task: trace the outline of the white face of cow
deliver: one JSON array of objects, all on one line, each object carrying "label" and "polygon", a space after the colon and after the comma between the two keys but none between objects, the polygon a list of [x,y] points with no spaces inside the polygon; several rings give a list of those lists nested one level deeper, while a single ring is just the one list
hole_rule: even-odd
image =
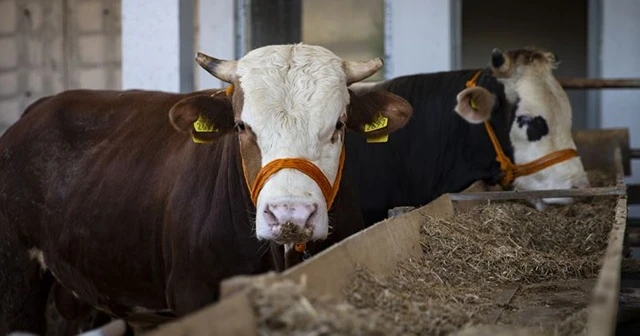
[{"label": "white face of cow", "polygon": [[[375,136],[392,132],[406,124],[412,112],[411,106],[400,97],[386,93],[373,93],[368,97],[351,98],[347,86],[372,75],[382,67],[382,61],[378,58],[365,62],[344,61],[323,47],[297,44],[269,46],[253,50],[238,61],[223,61],[201,54],[196,58],[201,66],[218,78],[233,84],[233,118],[240,142],[245,174],[249,186],[255,188],[258,171],[275,160],[298,158],[314,164],[332,185],[336,182],[346,127],[362,133],[364,124],[371,122],[379,112],[390,120],[387,127]],[[259,239],[270,239],[282,244],[297,243],[327,238],[329,224],[327,200],[317,182],[299,169],[280,169],[268,177],[257,197],[256,204],[256,234]],[[182,120],[193,121],[197,116],[183,116],[193,109],[174,107],[172,119],[178,129],[188,131],[190,125]],[[215,124],[224,125],[225,121],[218,118]]]},{"label": "white face of cow", "polygon": [[[571,132],[572,120],[572,110],[567,95],[552,73],[557,64],[556,56],[549,52],[533,49],[511,50],[503,53],[495,48],[492,55],[492,69],[495,75],[504,85],[507,98],[511,103],[517,103],[514,122],[511,127],[510,136],[514,151],[514,160],[517,165],[533,161],[545,155],[559,150],[576,148]],[[514,188],[524,190],[563,189],[590,187],[580,157],[574,157],[530,175],[517,178],[514,182]],[[537,201],[536,205],[539,209],[544,208],[545,204],[567,204],[573,201],[569,198],[548,198]]]},{"label": "white face of cow", "polygon": [[[331,182],[335,181],[343,142],[342,128],[346,119],[346,110],[349,99],[343,61],[328,50],[320,47],[301,46],[267,47],[252,51],[238,62],[237,71],[240,86],[245,95],[241,118],[242,122],[252,130],[261,154],[262,167],[275,159],[290,158],[304,158],[315,164]],[[265,183],[257,201],[256,231],[258,238],[271,239],[278,236],[283,227],[280,223],[292,222],[312,232],[312,239],[325,239],[328,231],[328,211],[322,191],[316,182],[302,172],[290,168],[276,173]]]}]

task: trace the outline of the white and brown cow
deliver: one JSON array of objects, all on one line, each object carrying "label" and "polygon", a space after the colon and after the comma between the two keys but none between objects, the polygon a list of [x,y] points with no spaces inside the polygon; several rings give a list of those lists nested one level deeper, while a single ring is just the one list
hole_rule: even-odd
[{"label": "white and brown cow", "polygon": [[384,117],[387,126],[376,131],[381,136],[403,127],[413,111],[404,99],[384,91],[359,97],[349,93],[348,85],[371,76],[383,66],[379,58],[364,62],[344,61],[323,47],[300,44],[267,46],[252,51],[237,61],[223,61],[199,53],[197,62],[216,77],[232,84],[228,90],[211,90],[182,94],[134,90],[126,91],[73,90],[42,99],[31,105],[0,139],[0,333],[20,330],[44,334],[44,311],[52,280],[83,302],[118,317],[160,312],[164,315],[182,316],[218,299],[220,280],[241,274],[254,274],[284,267],[283,246],[296,255],[317,252],[363,228],[362,218],[345,179],[341,179],[345,130],[364,132],[365,125]]}]

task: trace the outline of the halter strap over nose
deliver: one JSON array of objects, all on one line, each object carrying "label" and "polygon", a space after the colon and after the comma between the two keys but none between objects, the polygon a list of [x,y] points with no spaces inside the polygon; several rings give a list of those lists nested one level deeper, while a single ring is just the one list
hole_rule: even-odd
[{"label": "halter strap over nose", "polygon": [[[253,204],[256,205],[259,194],[269,177],[282,169],[294,169],[299,171],[308,176],[317,183],[321,190],[326,201],[327,211],[331,208],[339,189],[345,158],[345,150],[343,145],[340,157],[338,171],[333,185],[318,167],[307,159],[299,158],[286,158],[273,160],[260,169],[252,187],[247,183]],[[245,179],[248,181],[243,160],[243,170],[245,173]]]}]

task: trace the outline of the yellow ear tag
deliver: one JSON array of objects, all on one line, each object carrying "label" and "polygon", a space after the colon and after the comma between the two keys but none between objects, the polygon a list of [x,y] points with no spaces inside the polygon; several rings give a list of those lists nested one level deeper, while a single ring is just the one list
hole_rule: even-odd
[{"label": "yellow ear tag", "polygon": [[[193,125],[196,132],[201,133],[215,133],[219,131],[212,122],[211,124],[204,116],[200,115]],[[200,144],[207,144],[212,143],[212,141],[206,140],[202,140],[197,138],[192,135],[192,142]]]},{"label": "yellow ear tag", "polygon": [[469,99],[470,105],[472,109],[477,110],[478,106],[477,107],[477,102],[475,101],[476,100],[472,98],[470,100]]},{"label": "yellow ear tag", "polygon": [[218,130],[213,123],[211,123],[205,118],[201,115],[200,115],[193,125],[196,132],[203,133],[213,133],[218,132]]},{"label": "yellow ear tag", "polygon": [[[371,123],[364,126],[364,133],[372,132],[377,130],[382,129],[388,126],[388,118],[384,116],[380,113],[375,120]],[[385,134],[378,137],[373,138],[369,137],[366,139],[367,143],[383,143],[388,141],[389,135]]]},{"label": "yellow ear tag", "polygon": [[367,138],[366,142],[369,143],[384,143],[388,141],[389,136],[390,135],[386,134],[379,137],[373,138]]},{"label": "yellow ear tag", "polygon": [[213,142],[214,141],[203,140],[196,138],[192,135],[192,140],[194,143],[201,144],[209,144]]}]

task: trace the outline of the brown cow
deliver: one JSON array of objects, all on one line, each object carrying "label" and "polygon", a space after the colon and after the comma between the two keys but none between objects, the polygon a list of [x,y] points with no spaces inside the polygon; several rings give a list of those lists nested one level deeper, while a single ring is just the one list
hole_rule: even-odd
[{"label": "brown cow", "polygon": [[[51,281],[46,280],[49,273],[73,295],[99,309],[121,318],[144,312],[162,312],[182,316],[218,299],[219,281],[235,275],[259,273],[282,268],[283,249],[314,253],[363,228],[361,215],[341,174],[344,159],[343,144],[346,128],[375,137],[393,132],[405,124],[413,111],[407,101],[387,92],[375,92],[358,98],[350,93],[346,86],[373,75],[383,65],[379,58],[366,62],[345,62],[323,47],[299,44],[262,47],[252,51],[238,61],[222,61],[200,54],[196,60],[215,77],[233,84],[233,90],[213,90],[184,94],[142,91],[69,91],[35,102],[0,139],[0,329],[29,331],[41,334],[45,331],[43,311]],[[364,125],[380,120],[373,129]]]}]

